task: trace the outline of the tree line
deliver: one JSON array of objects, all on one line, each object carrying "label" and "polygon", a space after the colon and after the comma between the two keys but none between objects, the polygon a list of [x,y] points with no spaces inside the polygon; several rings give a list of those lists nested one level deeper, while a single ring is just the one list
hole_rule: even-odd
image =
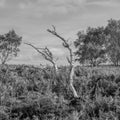
[{"label": "tree line", "polygon": [[[101,64],[102,63],[107,63],[112,64],[116,66],[118,66],[120,61],[120,24],[120,20],[110,19],[108,22],[106,26],[94,27],[89,27],[84,31],[79,31],[77,34],[77,38],[74,42],[74,47],[75,45],[76,50],[74,54],[76,57],[76,59],[75,60],[79,62],[81,64],[89,65],[93,66],[97,66]],[[19,48],[22,42],[22,37],[16,34],[17,33],[13,30],[12,30],[7,33],[3,35],[0,35],[0,56],[1,64],[5,64],[8,61],[17,56],[17,55],[20,50]],[[54,35],[57,37],[62,38],[61,36],[58,36]],[[46,48],[49,52],[50,52],[48,48]],[[55,26],[54,29],[55,31]]]}]

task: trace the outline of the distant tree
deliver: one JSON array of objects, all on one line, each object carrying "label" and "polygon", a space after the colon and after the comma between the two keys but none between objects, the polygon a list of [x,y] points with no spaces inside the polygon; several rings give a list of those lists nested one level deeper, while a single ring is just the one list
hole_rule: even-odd
[{"label": "distant tree", "polygon": [[78,38],[74,43],[74,44],[77,49],[77,52],[76,50],[75,54],[77,57],[77,59],[76,60],[83,64],[86,63],[88,63],[92,65],[92,66],[96,66],[105,61],[106,60],[105,55],[106,52],[105,47],[104,45],[106,36],[105,37],[104,31],[104,27],[93,28],[89,27],[88,27],[86,31],[86,33],[83,31],[78,32]]},{"label": "distant tree", "polygon": [[109,21],[108,19],[108,24],[105,29],[105,34],[107,35],[107,39],[106,43],[107,53],[110,60],[114,65],[118,65],[120,60],[120,20],[118,20],[110,19]]},{"label": "distant tree", "polygon": [[21,45],[22,37],[18,36],[15,32],[16,31],[12,30],[7,33],[3,35],[0,35],[0,59],[2,64],[4,64],[8,61],[12,59],[12,58],[17,56],[17,54],[20,50],[18,47]]}]

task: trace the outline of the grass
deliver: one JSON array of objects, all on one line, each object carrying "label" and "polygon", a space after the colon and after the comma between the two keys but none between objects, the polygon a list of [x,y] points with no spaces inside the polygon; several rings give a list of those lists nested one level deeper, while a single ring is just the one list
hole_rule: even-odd
[{"label": "grass", "polygon": [[83,67],[82,68],[91,73],[93,70],[98,71],[103,74],[107,75],[111,75],[111,74],[115,75],[115,76],[120,74],[120,66],[119,66],[105,65],[104,66],[92,67],[87,66]]}]

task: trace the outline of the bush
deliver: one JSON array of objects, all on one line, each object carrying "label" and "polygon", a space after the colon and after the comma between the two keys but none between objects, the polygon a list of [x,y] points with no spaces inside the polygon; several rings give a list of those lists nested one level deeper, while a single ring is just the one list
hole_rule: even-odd
[{"label": "bush", "polygon": [[54,120],[58,119],[59,120],[67,120],[80,119],[84,120],[99,119],[103,120],[117,118],[115,119],[120,119],[120,90],[119,88],[120,84],[120,76],[112,73],[108,74],[103,73],[98,70],[94,70],[89,73],[89,70],[85,69],[80,69],[76,68],[75,74],[73,78],[74,78],[74,85],[77,92],[80,97],[78,98],[74,98],[70,89],[68,85],[69,79],[68,80],[69,71],[68,67],[59,67],[59,72],[56,77],[51,69],[53,68],[48,67],[43,70],[41,68],[37,68],[33,66],[27,66],[21,65],[19,66],[6,66],[0,69],[0,80],[1,78],[0,85],[0,118],[3,120],[27,120],[25,119],[34,120],[36,119],[41,120],[48,120],[46,119]]}]

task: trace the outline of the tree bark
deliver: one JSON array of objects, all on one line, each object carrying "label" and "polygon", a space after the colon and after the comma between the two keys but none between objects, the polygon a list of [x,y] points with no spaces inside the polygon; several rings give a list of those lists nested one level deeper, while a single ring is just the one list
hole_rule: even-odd
[{"label": "tree bark", "polygon": [[78,95],[73,84],[74,80],[73,79],[74,71],[74,67],[72,67],[70,71],[70,78],[69,76],[70,82],[70,86],[71,90],[73,93],[74,97],[76,97],[77,99]]}]

